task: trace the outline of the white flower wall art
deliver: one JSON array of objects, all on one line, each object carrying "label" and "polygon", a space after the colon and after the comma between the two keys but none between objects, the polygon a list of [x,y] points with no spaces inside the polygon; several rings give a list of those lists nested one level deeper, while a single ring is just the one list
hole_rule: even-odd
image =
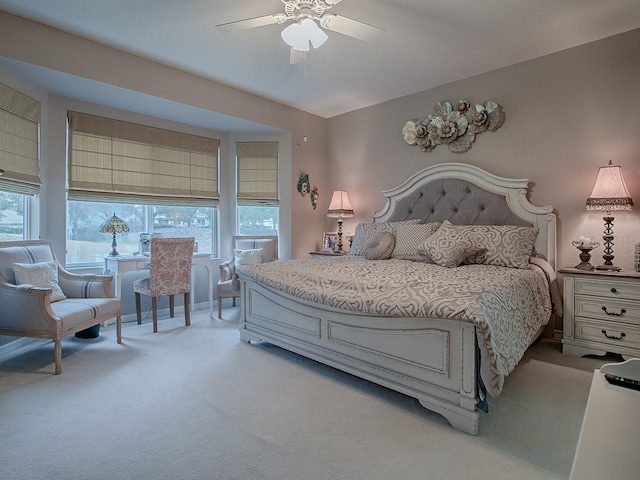
[{"label": "white flower wall art", "polygon": [[408,121],[402,129],[404,140],[410,145],[418,145],[422,151],[429,152],[438,145],[447,145],[450,151],[454,153],[462,153],[468,151],[475,140],[476,135],[488,131],[494,132],[501,127],[505,120],[505,114],[501,106],[491,100],[481,104],[472,105],[466,100],[459,100],[455,107],[447,101],[443,101],[434,106],[432,113],[423,119]]}]

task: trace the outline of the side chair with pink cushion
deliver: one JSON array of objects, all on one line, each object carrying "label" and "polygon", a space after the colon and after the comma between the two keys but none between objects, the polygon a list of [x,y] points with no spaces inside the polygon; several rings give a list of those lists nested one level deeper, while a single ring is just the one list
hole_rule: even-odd
[{"label": "side chair with pink cushion", "polygon": [[174,295],[184,294],[184,303],[185,325],[190,326],[189,298],[192,262],[195,238],[190,236],[183,238],[152,238],[150,250],[150,277],[133,281],[133,287],[135,294],[137,321],[141,325],[141,300],[140,295],[150,296],[152,300],[153,332],[157,333],[158,329],[157,320],[157,298],[163,296],[169,296],[170,312],[170,317],[174,318]]}]

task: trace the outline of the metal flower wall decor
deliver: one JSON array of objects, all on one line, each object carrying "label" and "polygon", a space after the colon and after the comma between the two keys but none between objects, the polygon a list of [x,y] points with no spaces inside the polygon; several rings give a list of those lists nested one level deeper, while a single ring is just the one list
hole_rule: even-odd
[{"label": "metal flower wall decor", "polygon": [[405,141],[410,145],[418,145],[422,151],[429,152],[437,145],[446,144],[451,152],[460,153],[468,151],[475,140],[476,135],[486,131],[495,131],[501,127],[505,120],[505,114],[501,106],[491,100],[481,104],[471,105],[467,100],[459,100],[455,107],[450,103],[443,101],[434,106],[432,113],[422,120],[409,120],[401,130]]}]

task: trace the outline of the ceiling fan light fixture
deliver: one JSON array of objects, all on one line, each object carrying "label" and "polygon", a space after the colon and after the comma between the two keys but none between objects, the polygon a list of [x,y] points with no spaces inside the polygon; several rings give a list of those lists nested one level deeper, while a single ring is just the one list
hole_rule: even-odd
[{"label": "ceiling fan light fixture", "polygon": [[303,51],[308,51],[310,41],[314,48],[318,48],[325,43],[328,38],[327,34],[310,18],[304,18],[303,20],[290,25],[281,32],[281,36],[285,43],[292,47],[294,50]]}]

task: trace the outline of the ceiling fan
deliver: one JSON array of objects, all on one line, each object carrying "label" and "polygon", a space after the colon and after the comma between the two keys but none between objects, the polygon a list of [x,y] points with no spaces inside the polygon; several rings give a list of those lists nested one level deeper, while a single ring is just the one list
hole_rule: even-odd
[{"label": "ceiling fan", "polygon": [[285,42],[292,47],[291,63],[301,60],[300,55],[295,53],[309,51],[311,44],[314,48],[318,48],[329,38],[323,30],[332,31],[365,41],[373,41],[378,39],[385,33],[384,29],[346,17],[326,12],[342,0],[281,0],[284,5],[285,13],[278,13],[216,25],[217,30],[224,33],[274,24],[283,24],[289,21],[294,22],[282,31],[281,36]]}]

